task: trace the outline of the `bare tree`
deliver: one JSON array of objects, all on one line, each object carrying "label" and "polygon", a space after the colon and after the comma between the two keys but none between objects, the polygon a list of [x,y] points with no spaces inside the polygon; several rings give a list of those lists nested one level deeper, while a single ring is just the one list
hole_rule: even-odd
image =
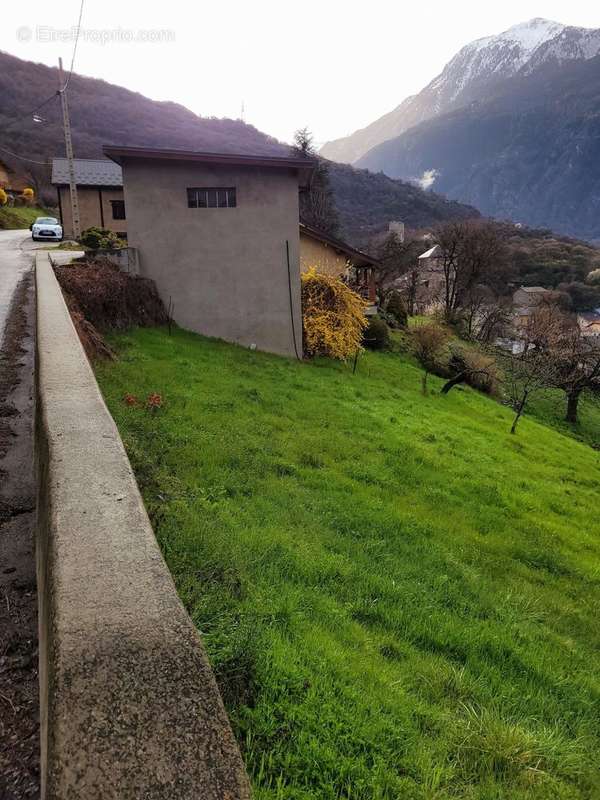
[{"label": "bare tree", "polygon": [[496,297],[492,302],[483,308],[479,320],[479,324],[476,336],[477,341],[485,345],[490,345],[494,343],[496,339],[505,336],[510,327],[512,319],[512,309],[510,300]]},{"label": "bare tree", "polygon": [[552,387],[564,392],[566,399],[566,422],[577,423],[580,398],[586,393],[600,395],[600,337],[583,335],[576,321],[565,317],[566,323],[549,344],[549,356],[553,363]]},{"label": "bare tree", "polygon": [[419,275],[417,269],[413,268],[410,272],[407,279],[405,289],[407,312],[409,316],[413,316],[415,313],[415,308],[417,297]]},{"label": "bare tree", "polygon": [[542,306],[533,313],[524,329],[521,349],[517,352],[500,351],[498,357],[501,363],[505,389],[515,413],[510,433],[515,434],[520,419],[533,395],[554,385],[556,378],[556,365],[549,353],[550,346],[559,336],[564,327],[564,317],[556,307]]},{"label": "bare tree", "polygon": [[446,345],[450,335],[449,331],[444,327],[434,323],[428,323],[415,328],[413,332],[413,353],[421,365],[424,371],[422,379],[422,391],[425,396],[427,393],[427,380],[428,376],[435,368],[437,362]]},{"label": "bare tree", "polygon": [[496,225],[490,222],[476,220],[449,222],[438,228],[435,234],[435,241],[440,246],[441,254],[440,258],[444,281],[441,299],[446,320],[454,321],[457,311],[462,308],[466,299],[480,283],[492,289],[502,283],[502,275],[506,273],[507,265],[505,243]]}]

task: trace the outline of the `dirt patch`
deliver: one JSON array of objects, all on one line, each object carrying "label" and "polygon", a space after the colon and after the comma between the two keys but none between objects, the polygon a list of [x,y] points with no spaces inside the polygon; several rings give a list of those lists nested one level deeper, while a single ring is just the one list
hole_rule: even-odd
[{"label": "dirt patch", "polygon": [[0,800],[20,800],[39,797],[39,708],[37,602],[34,547],[35,495],[33,471],[33,373],[34,351],[34,297],[31,272],[20,283],[15,293],[0,354],[0,737]]},{"label": "dirt patch", "polygon": [[101,335],[109,331],[124,330],[134,327],[148,327],[166,324],[168,320],[166,311],[156,289],[154,282],[148,279],[124,273],[107,259],[84,259],[75,264],[53,267],[77,331],[89,358],[113,358],[114,354]]}]

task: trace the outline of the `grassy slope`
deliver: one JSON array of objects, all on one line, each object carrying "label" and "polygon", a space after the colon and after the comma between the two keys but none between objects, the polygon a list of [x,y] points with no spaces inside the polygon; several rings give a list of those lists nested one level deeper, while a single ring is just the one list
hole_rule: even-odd
[{"label": "grassy slope", "polygon": [[537,419],[550,425],[564,433],[588,444],[600,450],[600,400],[585,395],[581,401],[578,416],[578,424],[574,426],[565,421],[566,401],[564,393],[556,391],[549,391],[533,397],[528,406],[528,413]]},{"label": "grassy slope", "polygon": [[0,229],[28,229],[38,216],[54,216],[54,214],[46,209],[35,206],[31,207],[21,206],[10,207],[0,207]]},{"label": "grassy slope", "polygon": [[[510,411],[468,389],[421,398],[418,370],[397,354],[365,354],[354,377],[345,366],[330,363],[300,364],[176,331],[171,339],[159,330],[141,330],[115,340],[123,355],[119,362],[98,367],[98,378],[124,439],[167,560],[185,604],[204,637],[260,800],[319,798],[590,798],[599,796],[600,625],[598,617],[600,550],[597,504],[600,479],[598,454],[587,446],[526,418],[516,438],[508,434]],[[157,390],[166,402],[156,415],[122,403],[126,391],[143,397]]]}]

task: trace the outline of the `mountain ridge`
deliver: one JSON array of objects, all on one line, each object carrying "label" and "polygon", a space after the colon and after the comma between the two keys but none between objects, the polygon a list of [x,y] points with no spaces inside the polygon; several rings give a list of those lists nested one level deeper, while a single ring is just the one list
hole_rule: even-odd
[{"label": "mountain ridge", "polygon": [[340,162],[355,163],[371,149],[422,122],[466,105],[482,98],[501,81],[529,68],[536,69],[542,64],[548,62],[591,58],[600,53],[600,30],[565,25],[539,17],[514,26],[499,34],[480,38],[463,46],[436,77],[419,92],[406,98],[395,108],[372,123],[347,137],[325,143],[320,151],[323,156]]},{"label": "mountain ridge", "polygon": [[433,174],[435,188],[450,197],[475,205],[486,215],[522,222],[533,227],[547,227],[561,233],[594,241],[600,238],[600,55],[591,59],[547,62],[527,74],[519,73],[499,84],[489,98],[472,103],[468,106],[428,120],[375,147],[358,161],[357,165],[395,176]]}]

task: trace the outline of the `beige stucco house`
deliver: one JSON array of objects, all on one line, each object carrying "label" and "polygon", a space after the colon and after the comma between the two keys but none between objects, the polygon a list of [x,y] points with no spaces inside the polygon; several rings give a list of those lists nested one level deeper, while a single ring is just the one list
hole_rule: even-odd
[{"label": "beige stucco house", "polygon": [[376,299],[375,272],[379,262],[375,259],[340,240],[301,222],[300,227],[300,264],[302,273],[313,267],[319,272],[335,277],[352,277],[352,282],[367,299],[374,303]]},{"label": "beige stucco house", "polygon": [[[121,235],[127,235],[127,224],[124,200],[122,170],[115,162],[105,159],[75,159],[74,162],[81,227],[82,231],[91,227],[98,227],[110,230]],[[53,158],[52,163],[51,183],[56,187],[58,207],[65,238],[73,238],[73,233],[69,181],[68,162],[66,158]]]},{"label": "beige stucco house", "polygon": [[299,187],[308,182],[315,162],[303,157],[270,157],[137,148],[104,147],[105,154],[122,168],[129,245],[138,249],[139,273],[154,280],[165,305],[172,304],[174,320],[183,327],[206,335],[288,356],[302,355],[302,330],[300,284]]}]

